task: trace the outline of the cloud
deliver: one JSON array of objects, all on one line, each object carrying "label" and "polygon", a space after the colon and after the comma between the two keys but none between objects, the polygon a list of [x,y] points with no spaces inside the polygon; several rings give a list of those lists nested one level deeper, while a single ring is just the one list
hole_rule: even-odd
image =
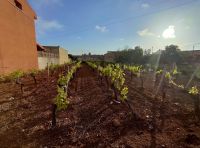
[{"label": "cloud", "polygon": [[150,32],[148,28],[145,28],[145,29],[137,32],[139,36],[143,36],[141,37],[146,36],[156,36],[154,33]]},{"label": "cloud", "polygon": [[162,36],[164,37],[162,38],[169,39],[176,38],[175,33],[175,26],[171,25],[169,26],[168,27],[168,28],[164,30]]},{"label": "cloud", "polygon": [[55,20],[46,20],[40,17],[39,16],[36,22],[36,28],[38,33],[40,34],[44,34],[48,31],[55,30],[62,30],[64,26],[57,21]]},{"label": "cloud", "polygon": [[147,3],[144,3],[140,6],[143,8],[149,8],[151,6]]},{"label": "cloud", "polygon": [[107,32],[108,30],[106,26],[101,26],[97,25],[96,24],[95,29],[101,32]]}]

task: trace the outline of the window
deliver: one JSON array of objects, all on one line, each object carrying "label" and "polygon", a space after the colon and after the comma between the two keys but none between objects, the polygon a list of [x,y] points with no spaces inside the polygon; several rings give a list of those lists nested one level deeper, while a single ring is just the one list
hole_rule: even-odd
[{"label": "window", "polygon": [[14,1],[16,6],[17,7],[22,10],[22,4],[16,0]]}]

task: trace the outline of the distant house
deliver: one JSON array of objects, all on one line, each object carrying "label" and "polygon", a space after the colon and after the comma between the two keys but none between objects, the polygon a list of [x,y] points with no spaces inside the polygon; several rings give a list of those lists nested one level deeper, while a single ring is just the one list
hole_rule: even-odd
[{"label": "distant house", "polygon": [[181,51],[184,56],[186,62],[189,63],[200,63],[200,50],[187,50],[185,51]]},{"label": "distant house", "polygon": [[42,46],[38,44],[37,45],[38,57],[38,61],[39,69],[44,69],[48,66],[46,65],[55,64],[62,64],[70,62],[71,60],[68,55],[68,51],[63,48],[59,46]]},{"label": "distant house", "polygon": [[189,56],[199,57],[200,55],[200,50],[186,50],[181,52],[184,53],[188,55]]},{"label": "distant house", "polygon": [[82,54],[84,55],[75,56],[78,60],[85,61],[103,61],[104,60],[104,56],[102,55],[94,55],[90,54],[86,55],[88,54]]},{"label": "distant house", "polygon": [[109,51],[105,54],[104,55],[104,61],[109,62],[115,62],[115,59],[119,56],[120,52],[116,51]]},{"label": "distant house", "polygon": [[34,21],[37,17],[36,14],[31,7],[27,1],[28,0],[0,0],[0,74],[4,74],[20,69],[25,71],[31,69],[35,68],[38,69],[37,54],[36,42],[35,29],[35,25]]}]

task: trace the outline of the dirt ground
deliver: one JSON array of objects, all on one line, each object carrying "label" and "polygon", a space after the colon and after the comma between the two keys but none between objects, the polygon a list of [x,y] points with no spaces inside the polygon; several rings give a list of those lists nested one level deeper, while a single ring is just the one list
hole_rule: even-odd
[{"label": "dirt ground", "polygon": [[153,95],[155,91],[151,77],[145,77],[145,90],[140,90],[140,81],[136,78],[131,79],[127,73],[126,78],[126,83],[129,89],[128,99],[135,116],[132,116],[131,111],[125,103],[117,103],[111,99],[111,93],[107,88],[105,81],[100,82],[97,72],[84,64],[77,72],[75,77],[70,83],[69,88],[70,104],[66,110],[57,112],[57,127],[51,130],[51,113],[52,103],[56,95],[56,83],[58,78],[59,72],[55,72],[48,80],[46,71],[36,77],[38,84],[36,85],[30,77],[24,78],[25,87],[24,94],[21,94],[20,87],[15,84],[9,83],[0,84],[0,147],[50,147],[77,148],[81,147],[90,148],[102,148],[106,147],[115,148],[141,148],[146,147],[171,148],[200,147],[200,125],[195,118],[193,108],[193,101],[190,96],[178,90],[170,88],[167,93],[167,98],[163,103],[160,98],[154,99]]}]

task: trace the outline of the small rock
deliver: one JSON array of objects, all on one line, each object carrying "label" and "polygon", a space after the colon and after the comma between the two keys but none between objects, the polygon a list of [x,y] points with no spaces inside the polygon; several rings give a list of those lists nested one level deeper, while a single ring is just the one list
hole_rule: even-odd
[{"label": "small rock", "polygon": [[97,135],[97,137],[101,137],[101,133],[97,133],[96,137]]},{"label": "small rock", "polygon": [[163,148],[165,148],[167,146],[163,144],[163,145],[160,146]]},{"label": "small rock", "polygon": [[16,99],[14,97],[10,97],[9,99],[10,101]]},{"label": "small rock", "polygon": [[75,130],[71,127],[70,126],[68,130],[71,132]]},{"label": "small rock", "polygon": [[106,146],[102,143],[99,143],[97,147],[98,148],[104,148]]},{"label": "small rock", "polygon": [[85,138],[89,138],[90,136],[88,132],[85,134]]},{"label": "small rock", "polygon": [[121,118],[126,116],[125,113],[121,112],[123,113],[119,113],[119,117],[121,117]]},{"label": "small rock", "polygon": [[179,106],[179,103],[175,102],[177,103],[173,103],[177,106]]},{"label": "small rock", "polygon": [[74,137],[72,140],[73,143],[75,143],[79,140],[78,139]]},{"label": "small rock", "polygon": [[115,103],[120,104],[121,102],[117,100],[113,100]]},{"label": "small rock", "polygon": [[148,127],[150,129],[148,130],[153,130],[153,127],[150,123]]},{"label": "small rock", "polygon": [[115,119],[112,121],[113,125],[113,126],[118,127],[122,126],[121,125],[120,121],[117,119]]}]

